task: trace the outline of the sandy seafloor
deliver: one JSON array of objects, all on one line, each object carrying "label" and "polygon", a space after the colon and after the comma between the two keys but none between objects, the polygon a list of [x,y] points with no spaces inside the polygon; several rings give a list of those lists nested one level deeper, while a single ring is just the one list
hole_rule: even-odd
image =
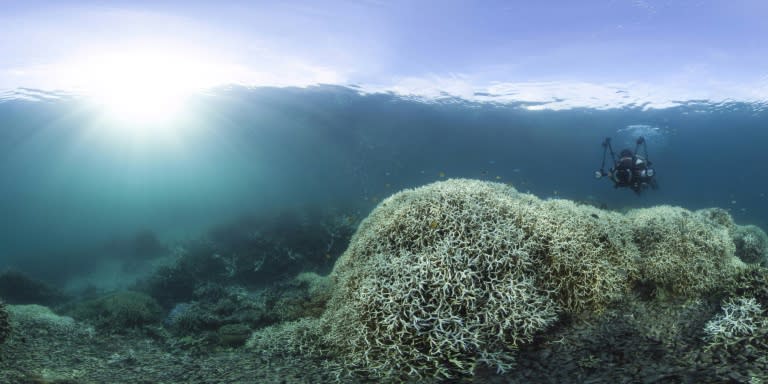
[{"label": "sandy seafloor", "polygon": [[182,351],[156,338],[149,337],[145,334],[110,335],[97,332],[89,327],[73,323],[62,326],[49,321],[39,321],[36,328],[28,328],[24,335],[13,335],[0,349],[0,382],[5,383],[217,383],[309,383],[326,382],[332,380],[318,362],[304,359],[274,360],[263,356],[259,353],[237,349],[227,349],[207,351],[199,354]]},{"label": "sandy seafloor", "polygon": [[[698,330],[717,309],[701,300],[650,304],[634,301],[616,304],[603,315],[573,326],[556,326],[520,350],[516,369],[503,375],[489,369],[479,369],[474,377],[444,381],[414,380],[410,382],[523,383],[762,383],[768,381],[768,356],[764,355],[768,341],[758,341],[759,351],[752,346],[729,351],[703,348]],[[0,348],[0,383],[270,383],[367,383],[384,382],[379,379],[339,376],[322,360],[299,355],[286,355],[248,349],[215,347],[193,349],[180,347],[177,339],[168,336],[161,327],[151,327],[121,335],[103,333],[69,318],[54,315],[43,307],[34,306],[10,306],[12,325],[25,328],[24,334],[14,333]]]}]

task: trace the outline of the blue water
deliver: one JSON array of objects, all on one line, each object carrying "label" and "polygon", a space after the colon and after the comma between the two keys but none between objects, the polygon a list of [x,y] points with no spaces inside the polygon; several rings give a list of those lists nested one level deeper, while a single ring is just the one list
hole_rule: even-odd
[{"label": "blue water", "polygon": [[[561,197],[620,209],[668,204],[689,208],[720,207],[728,209],[738,223],[768,227],[768,151],[768,112],[760,104],[687,102],[665,109],[648,109],[641,106],[613,109],[528,110],[526,104],[475,103],[451,98],[440,101],[413,100],[386,93],[362,94],[357,88],[318,86],[306,88],[221,88],[196,97],[190,104],[187,119],[174,123],[169,135],[136,139],[112,126],[79,98],[60,94],[52,98],[5,98],[0,104],[0,269],[11,266],[50,280],[65,279],[109,256],[109,245],[148,229],[165,242],[198,237],[211,228],[243,215],[318,208],[365,216],[379,200],[399,190],[446,178],[463,177],[504,182],[543,197]],[[611,137],[616,150],[633,146],[638,134],[647,138],[649,157],[655,163],[660,189],[637,196],[630,191],[614,189],[608,180],[595,180],[592,173],[601,166],[603,138]]]}]

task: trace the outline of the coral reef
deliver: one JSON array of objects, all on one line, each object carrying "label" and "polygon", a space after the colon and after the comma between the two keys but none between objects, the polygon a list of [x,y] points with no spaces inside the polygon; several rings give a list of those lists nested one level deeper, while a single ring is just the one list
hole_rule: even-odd
[{"label": "coral reef", "polygon": [[618,213],[603,211],[590,206],[579,205],[567,200],[546,200],[518,208],[518,224],[526,234],[526,244],[537,257],[536,272],[547,291],[553,292],[558,303],[568,312],[575,313],[580,311],[599,312],[609,303],[624,296],[631,288],[630,282],[637,277],[639,252],[637,247],[633,242],[632,223]]},{"label": "coral reef", "polygon": [[325,309],[325,305],[332,295],[332,282],[329,277],[318,275],[312,272],[304,272],[287,282],[275,286],[267,290],[265,300],[266,312],[268,317],[275,322],[282,322],[295,320],[306,317],[319,317]]},{"label": "coral reef", "polygon": [[45,283],[35,279],[19,271],[13,270],[7,270],[0,273],[0,296],[4,298],[7,303],[12,304],[29,304],[52,305],[59,304],[66,300],[65,296]]},{"label": "coral reef", "polygon": [[[740,363],[746,360],[756,365],[762,364],[763,372],[768,372],[768,310],[768,269],[757,264],[751,264],[734,277],[724,290],[724,298],[721,303],[722,311],[713,317],[707,324],[705,330],[709,344],[708,349],[720,355],[725,362],[732,363]],[[768,382],[768,373],[764,379]]]},{"label": "coral reef", "polygon": [[247,324],[237,323],[235,324],[228,324],[219,328],[217,332],[219,337],[219,341],[221,345],[232,347],[237,347],[243,345],[248,340],[252,333],[250,328]]},{"label": "coral reef", "polygon": [[242,287],[221,285],[210,283],[202,286],[195,290],[194,301],[176,304],[163,322],[174,336],[182,338],[194,337],[197,344],[213,345],[222,342],[222,328],[235,325],[256,329],[282,322],[292,321],[307,317],[320,317],[331,294],[330,278],[312,273],[302,273],[288,281],[276,284],[272,287],[249,291]]},{"label": "coral reef", "polygon": [[292,328],[287,325],[257,332],[250,347],[280,339],[299,350],[337,356],[344,371],[394,381],[418,378],[448,379],[471,375],[487,367],[502,372],[512,368],[517,348],[527,345],[559,320],[593,318],[634,290],[651,288],[657,299],[670,295],[694,299],[723,285],[745,266],[734,256],[735,248],[730,236],[730,217],[715,210],[697,213],[666,206],[631,211],[625,215],[558,199],[542,200],[502,184],[468,180],[450,180],[395,194],[381,203],[360,225],[345,253],[337,262],[331,275],[336,286],[320,320],[304,319],[294,341],[284,341]]},{"label": "coral reef", "polygon": [[726,288],[727,295],[731,297],[751,297],[756,299],[764,308],[768,308],[768,268],[763,267],[756,265],[750,265],[745,269],[737,274]]},{"label": "coral reef", "polygon": [[639,262],[641,280],[653,283],[657,289],[662,289],[672,294],[693,295],[700,295],[720,285],[736,272],[738,260],[734,258],[735,248],[731,239],[727,226],[720,225],[718,220],[703,220],[697,215],[682,208],[669,206],[658,206],[650,208],[629,211],[626,217],[632,221],[633,240],[639,249],[641,258]]},{"label": "coral reef", "polygon": [[8,311],[7,311],[5,303],[0,299],[0,344],[2,344],[11,333],[11,328]]},{"label": "coral reef", "polygon": [[164,280],[167,288],[182,287],[163,298],[165,328],[159,326],[163,311],[147,296],[132,291],[112,294],[63,308],[84,323],[56,315],[42,306],[6,306],[14,333],[5,340],[0,367],[0,381],[67,380],[62,382],[108,382],[118,370],[126,381],[197,382],[216,380],[224,382],[442,382],[571,383],[594,382],[766,382],[768,378],[768,270],[757,263],[743,264],[737,240],[747,236],[723,209],[692,211],[665,206],[618,213],[559,199],[543,200],[505,185],[469,180],[451,180],[401,192],[383,201],[363,222],[329,277],[307,272],[291,276],[278,264],[263,264],[260,274],[278,268],[270,285],[254,284],[255,274],[240,272],[242,258],[231,258],[220,244],[202,242],[194,257],[182,253],[172,270],[181,278]]},{"label": "coral reef", "polygon": [[[641,383],[758,383],[768,381],[768,344],[763,333],[756,333],[751,337],[740,338],[737,343],[727,349],[720,345],[709,345],[705,339],[704,329],[707,319],[717,316],[717,309],[705,300],[641,300],[637,297],[629,297],[613,306],[602,315],[589,322],[569,323],[550,330],[532,343],[521,347],[516,370],[497,382],[514,383]],[[477,372],[474,382],[495,382],[496,377],[485,372]]]},{"label": "coral reef", "polygon": [[743,262],[751,264],[759,264],[763,266],[768,266],[768,235],[761,229],[753,225],[747,225],[743,226],[736,226],[732,231],[733,242],[736,248],[736,254]]},{"label": "coral reef", "polygon": [[196,289],[205,284],[236,285],[250,289],[261,288],[308,270],[326,273],[345,248],[357,223],[357,217],[338,213],[334,211],[307,208],[293,212],[281,212],[273,215],[249,216],[210,231],[206,238],[181,244],[173,249],[175,259],[174,264],[157,269],[153,275],[132,288],[147,293],[154,297],[167,309],[178,303],[192,300]]},{"label": "coral reef", "polygon": [[720,208],[706,208],[697,210],[694,213],[698,218],[712,225],[719,227],[724,227],[729,230],[733,230],[736,225],[733,220],[730,214],[727,210]]},{"label": "coral reef", "polygon": [[159,322],[161,318],[161,308],[153,298],[145,294],[137,292],[126,291],[109,294],[102,297],[74,304],[71,308],[68,308],[64,311],[79,320],[86,321],[94,325],[98,328],[110,332],[121,333],[133,328],[137,328]]},{"label": "coral reef", "polygon": [[708,342],[715,344],[731,344],[736,339],[754,335],[759,329],[768,327],[768,320],[763,315],[764,311],[760,304],[753,298],[740,297],[727,299],[722,306],[722,313],[718,315],[706,324],[704,329]]},{"label": "coral reef", "polygon": [[333,372],[337,379],[342,375],[344,370],[341,364],[331,355],[332,351],[327,348],[327,342],[323,339],[323,335],[326,330],[320,322],[312,318],[305,318],[294,321],[281,323],[260,329],[253,333],[246,343],[246,347],[251,350],[255,350],[269,358],[278,357],[294,358],[298,356],[309,357],[315,360],[321,360],[329,372]]},{"label": "coral reef", "polygon": [[241,287],[233,286],[224,286],[212,283],[208,283],[195,290],[192,301],[177,304],[169,313],[163,322],[174,335],[202,337],[213,343],[217,340],[216,331],[224,325],[241,323],[254,327],[261,326],[267,311],[263,300],[257,295],[253,295]]},{"label": "coral reef", "polygon": [[414,376],[447,378],[470,374],[480,362],[504,371],[510,367],[515,347],[530,341],[535,333],[544,329],[555,320],[558,306],[537,278],[537,249],[526,244],[527,233],[518,224],[536,198],[519,194],[513,189],[499,184],[454,180],[400,193],[383,201],[360,226],[347,251],[339,260],[334,270],[337,288],[323,319],[328,323],[332,340],[346,340],[341,352],[352,369],[361,369],[379,377],[392,377],[403,373]]},{"label": "coral reef", "polygon": [[29,336],[33,336],[40,333],[53,333],[57,334],[72,333],[77,333],[90,334],[93,328],[82,327],[77,324],[73,318],[66,316],[60,316],[47,307],[34,304],[28,305],[15,305],[9,306],[8,310],[15,325],[18,325],[19,332]]}]

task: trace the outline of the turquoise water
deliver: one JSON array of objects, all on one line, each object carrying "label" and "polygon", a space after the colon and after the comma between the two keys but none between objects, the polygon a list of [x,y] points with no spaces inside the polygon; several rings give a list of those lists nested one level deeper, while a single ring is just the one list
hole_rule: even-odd
[{"label": "turquoise water", "polygon": [[[465,102],[458,100],[420,102],[388,94],[361,94],[354,88],[322,86],[306,88],[223,88],[195,99],[184,120],[169,127],[135,128],[129,123],[111,123],[75,97],[40,100],[7,99],[0,104],[3,188],[0,203],[0,265],[56,271],[74,259],[78,265],[103,256],[95,247],[149,229],[166,241],[196,237],[209,228],[244,214],[306,206],[322,206],[365,215],[378,200],[403,188],[416,186],[444,178],[463,177],[502,181],[539,195],[594,202],[612,208],[673,204],[692,209],[714,206],[727,208],[739,222],[766,226],[768,178],[765,125],[768,113],[761,104],[692,102],[665,109],[626,108],[602,110],[583,108],[560,111],[530,111],[524,105]],[[656,164],[660,189],[637,196],[592,178],[592,172],[600,166],[603,138],[612,136],[615,149],[631,145],[639,133],[647,138],[650,159]],[[131,136],[131,130],[149,129],[143,137]]]},{"label": "turquoise water", "polygon": [[[158,306],[148,324],[173,330],[178,317],[190,310],[216,314],[216,320],[188,326],[215,335],[226,325],[248,325],[255,330],[302,316],[271,312],[274,303],[323,301],[323,283],[306,276],[292,280],[301,271],[328,273],[345,249],[358,223],[385,198],[401,190],[452,178],[469,178],[505,183],[543,198],[563,198],[611,210],[673,205],[692,210],[711,207],[724,208],[738,224],[768,227],[767,108],[760,103],[690,101],[659,109],[640,104],[614,108],[539,109],[540,103],[462,100],[457,98],[420,99],[388,93],[363,92],[357,87],[317,86],[305,88],[256,88],[230,87],[211,90],[190,99],[182,116],[171,122],[115,121],[82,97],[27,90],[6,95],[0,103],[0,271],[18,271],[49,286],[56,294],[7,299],[13,304],[48,304],[58,312],[88,323],[89,317],[71,308],[96,296],[131,288],[149,294]],[[638,136],[646,138],[649,158],[656,168],[659,189],[636,194],[593,177],[603,158],[602,141],[609,136],[616,151],[633,146]],[[599,320],[600,336],[619,344],[614,351],[655,352],[655,339],[633,351],[635,340],[614,319],[624,308]],[[659,301],[670,307],[670,318],[696,312],[687,329],[701,333],[704,323],[719,310],[718,296],[697,301],[695,311],[685,303]],[[523,350],[519,380],[545,366],[536,364],[542,344],[561,361],[575,352],[548,339]],[[583,351],[601,350],[581,328],[565,329],[555,325],[550,336],[572,337]],[[163,340],[172,351],[206,349],[188,341],[180,330]],[[591,370],[604,356],[583,355],[569,361],[573,369]],[[699,347],[702,336],[685,334],[686,353]],[[652,321],[655,301],[649,301],[634,309]],[[307,305],[296,313],[318,316],[317,308]],[[250,307],[264,296],[267,304],[259,312]],[[256,372],[261,366],[248,354],[247,359]],[[632,377],[652,377],[650,371]],[[205,363],[216,367],[215,357]],[[24,348],[16,340],[11,348]],[[674,349],[657,353],[673,355]],[[641,296],[644,287],[634,287]]]}]

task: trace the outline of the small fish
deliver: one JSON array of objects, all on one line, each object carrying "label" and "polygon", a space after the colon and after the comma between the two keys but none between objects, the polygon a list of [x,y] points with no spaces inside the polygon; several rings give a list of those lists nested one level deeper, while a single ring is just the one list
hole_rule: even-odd
[{"label": "small fish", "polygon": [[439,172],[438,176],[441,178],[444,178],[446,176],[445,172]]}]

